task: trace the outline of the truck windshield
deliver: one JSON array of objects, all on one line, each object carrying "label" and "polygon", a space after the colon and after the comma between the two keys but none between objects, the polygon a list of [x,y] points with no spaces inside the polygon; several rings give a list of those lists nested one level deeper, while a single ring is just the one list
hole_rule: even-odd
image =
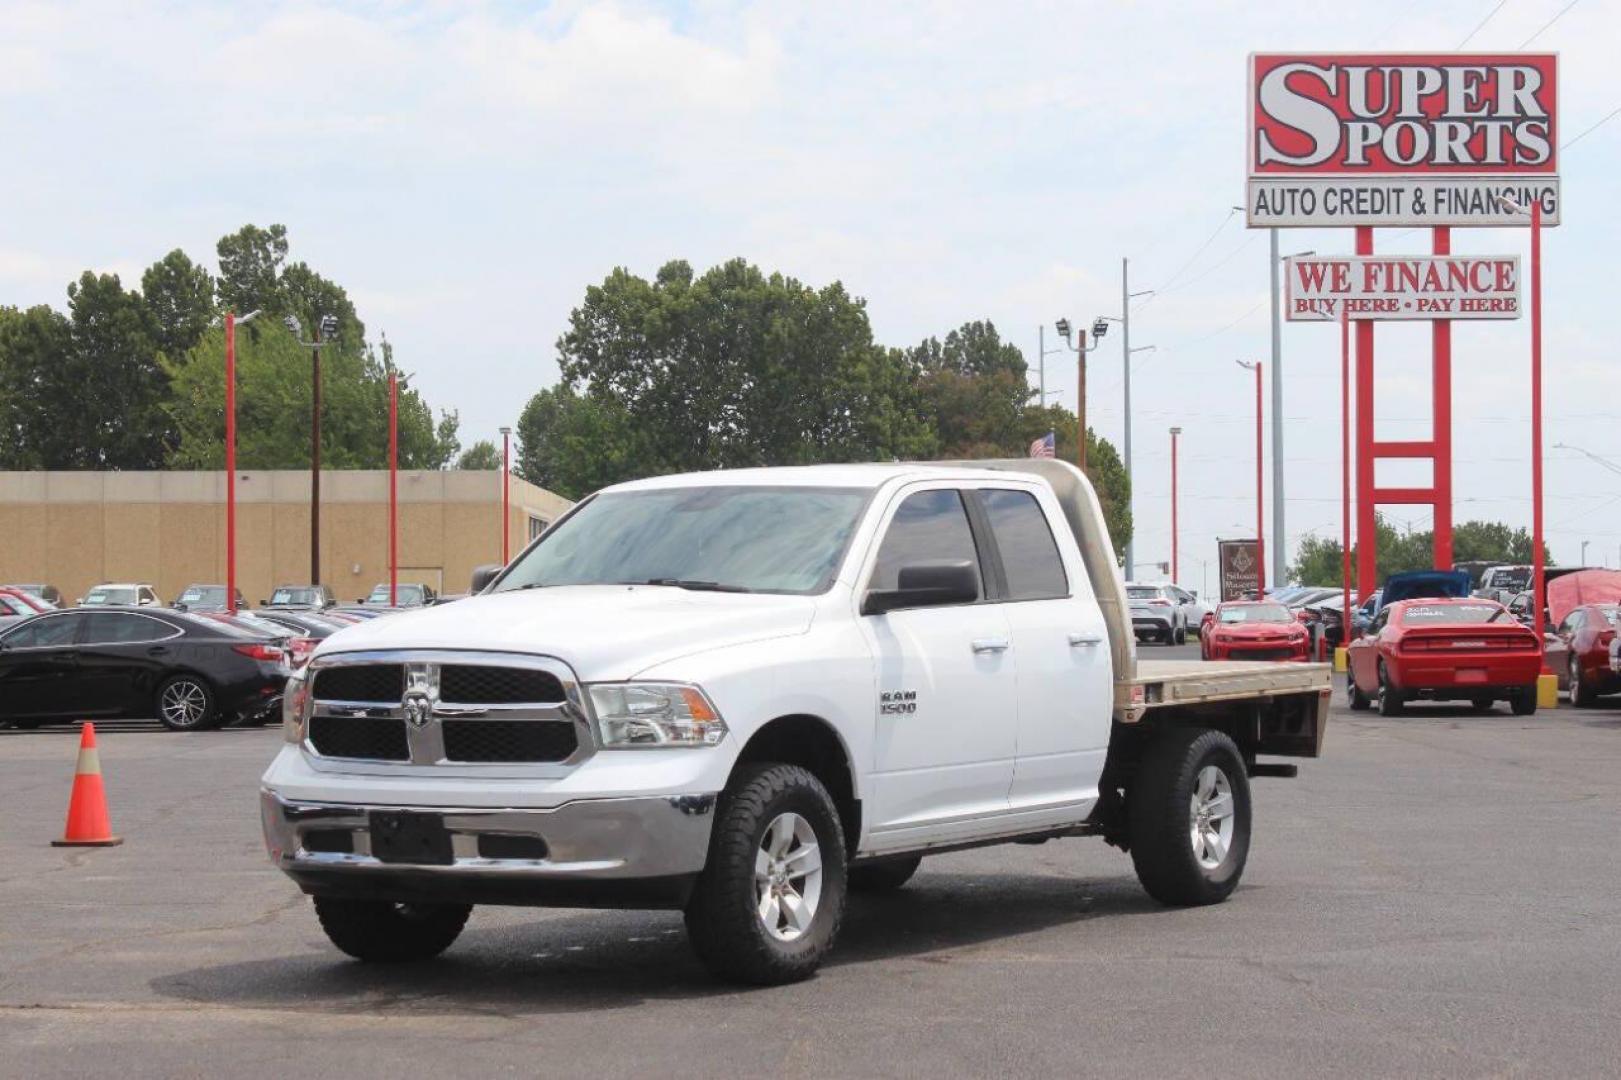
[{"label": "truck windshield", "polygon": [[828,588],[870,492],[851,488],[719,486],[613,492],[599,495],[553,527],[502,577],[494,592],[544,586],[651,583],[736,591],[809,594]]}]

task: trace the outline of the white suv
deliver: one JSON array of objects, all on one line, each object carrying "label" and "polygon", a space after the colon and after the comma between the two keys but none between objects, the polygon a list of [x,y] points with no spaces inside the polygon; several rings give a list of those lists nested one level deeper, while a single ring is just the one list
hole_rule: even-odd
[{"label": "white suv", "polygon": [[1197,595],[1170,583],[1128,583],[1126,589],[1135,633],[1139,640],[1154,639],[1164,644],[1183,645],[1190,631],[1196,634],[1204,611],[1197,599]]}]

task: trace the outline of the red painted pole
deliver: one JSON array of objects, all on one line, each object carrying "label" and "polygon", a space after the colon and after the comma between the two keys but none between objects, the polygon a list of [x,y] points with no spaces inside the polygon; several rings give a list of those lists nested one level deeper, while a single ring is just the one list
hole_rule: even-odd
[{"label": "red painted pole", "polygon": [[1342,302],[1341,319],[1342,383],[1342,632],[1342,646],[1349,646],[1352,622],[1351,585],[1351,467],[1350,444],[1350,355],[1351,345],[1350,324],[1346,308]]},{"label": "red painted pole", "polygon": [[[1436,570],[1450,570],[1453,564],[1452,441],[1451,430],[1451,353],[1452,337],[1450,320],[1437,320],[1432,325],[1432,359],[1433,379],[1432,400],[1433,560]],[[1433,230],[1433,254],[1450,255],[1450,228],[1438,227]]]},{"label": "red painted pole", "polygon": [[510,521],[509,516],[510,494],[509,464],[510,458],[510,431],[503,428],[503,460],[501,476],[502,484],[502,516],[501,549],[503,566],[509,562]]},{"label": "red painted pole", "polygon": [[1264,471],[1263,466],[1263,426],[1262,413],[1263,393],[1262,362],[1257,361],[1255,365],[1256,385],[1256,433],[1257,521],[1257,558],[1258,562],[1257,577],[1258,582],[1257,599],[1263,599],[1266,585],[1263,516]]},{"label": "red painted pole", "polygon": [[[1533,200],[1531,204],[1531,291],[1532,429],[1533,603],[1536,607],[1537,631],[1541,633],[1546,621],[1543,607],[1546,603],[1543,520],[1543,471],[1541,335],[1542,312],[1541,291],[1541,201]],[[1543,671],[1548,672],[1545,653]]]},{"label": "red painted pole", "polygon": [[1174,427],[1170,429],[1171,441],[1171,566],[1170,580],[1174,583],[1180,581],[1179,568],[1178,491],[1178,439],[1181,429]]},{"label": "red painted pole", "polygon": [[[1377,587],[1377,514],[1373,494],[1375,480],[1373,458],[1374,428],[1374,322],[1360,319],[1356,327],[1356,392],[1357,408],[1356,427],[1357,601],[1364,602]],[[1355,231],[1356,255],[1372,255],[1374,246],[1373,228],[1359,225]]]},{"label": "red painted pole", "polygon": [[397,376],[391,369],[389,373],[389,557],[390,579],[390,607],[397,607],[398,565],[397,477],[398,467],[398,437]]},{"label": "red painted pole", "polygon": [[234,614],[236,610],[236,422],[236,393],[235,312],[227,312],[225,316],[225,391],[226,437],[225,460],[227,494],[226,525],[227,571],[227,610]]}]

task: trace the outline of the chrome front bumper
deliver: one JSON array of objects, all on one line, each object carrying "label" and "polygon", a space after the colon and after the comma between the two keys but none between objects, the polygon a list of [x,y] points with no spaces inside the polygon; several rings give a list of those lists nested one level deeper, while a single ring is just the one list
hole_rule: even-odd
[{"label": "chrome front bumper", "polygon": [[[284,799],[271,790],[261,789],[261,817],[270,859],[310,894],[382,899],[559,906],[680,907],[706,860],[716,799],[710,795],[575,800],[551,809],[489,809],[336,804]],[[407,811],[437,816],[450,838],[450,862],[443,864],[386,862],[372,854],[371,814]],[[491,856],[479,853],[482,845],[521,850],[527,845],[536,857]]]}]

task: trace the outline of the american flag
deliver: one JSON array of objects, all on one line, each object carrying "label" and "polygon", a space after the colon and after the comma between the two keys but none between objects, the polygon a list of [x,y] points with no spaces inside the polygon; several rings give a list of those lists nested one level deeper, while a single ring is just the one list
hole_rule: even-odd
[{"label": "american flag", "polygon": [[1029,449],[1029,458],[1053,458],[1055,454],[1055,434],[1051,431],[1031,443]]}]

